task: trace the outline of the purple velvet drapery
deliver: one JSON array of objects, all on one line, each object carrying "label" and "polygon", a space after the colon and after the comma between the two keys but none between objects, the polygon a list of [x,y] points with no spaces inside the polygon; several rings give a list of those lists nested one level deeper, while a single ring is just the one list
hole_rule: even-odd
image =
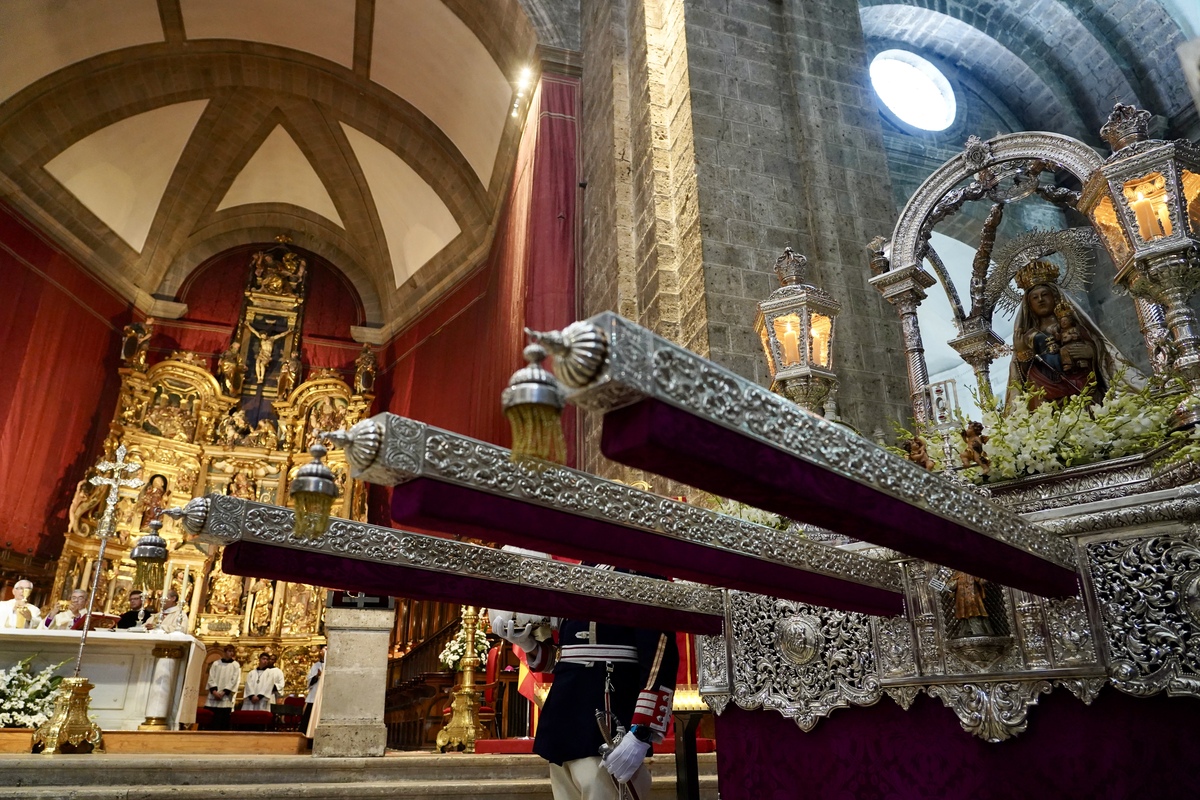
[{"label": "purple velvet drapery", "polygon": [[437,601],[522,609],[553,616],[581,618],[626,625],[635,618],[648,627],[704,634],[719,634],[722,617],[684,609],[676,610],[496,581],[484,574],[458,574],[434,571],[416,566],[401,566],[297,550],[251,542],[235,542],[224,549],[222,565],[226,573],[324,585],[335,585],[348,590]]},{"label": "purple velvet drapery", "polygon": [[474,489],[422,478],[393,488],[392,515],[397,524],[485,539],[500,539],[506,543],[593,562],[610,564],[648,573],[757,592],[864,613],[890,616],[903,613],[902,594],[785,566],[781,564],[586,517]]},{"label": "purple velvet drapery", "polygon": [[874,487],[858,483],[744,435],[657,400],[649,399],[605,414],[601,446],[605,457],[761,508],[1007,585],[1045,596],[1073,596],[1078,590],[1075,572],[943,518],[932,511],[901,501]]},{"label": "purple velvet drapery", "polygon": [[1057,688],[1029,711],[1027,731],[1002,743],[988,743],[962,730],[955,714],[935,699],[920,694],[907,712],[886,697],[873,707],[837,710],[808,734],[774,711],[746,711],[731,704],[717,719],[719,785],[722,800],[926,800],[937,798],[984,800],[1027,800],[1084,798],[1102,800],[1195,798],[1200,787],[1195,765],[1200,763],[1200,703],[1190,698],[1135,698],[1106,687],[1089,707],[1062,688]]}]

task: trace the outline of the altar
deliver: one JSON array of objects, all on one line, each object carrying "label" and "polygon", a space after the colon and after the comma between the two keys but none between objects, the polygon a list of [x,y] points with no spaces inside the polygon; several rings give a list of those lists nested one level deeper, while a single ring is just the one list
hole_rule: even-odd
[{"label": "altar", "polygon": [[[168,730],[177,730],[179,723],[190,724],[195,721],[196,700],[206,649],[196,638],[185,634],[134,633],[114,630],[92,630],[88,636],[81,673],[92,682],[90,713],[102,730],[134,731],[151,716],[161,718]],[[79,645],[80,631],[8,630],[0,632],[0,669],[7,669],[34,654],[30,668],[35,671],[65,661],[56,673],[67,677],[72,674]]]}]

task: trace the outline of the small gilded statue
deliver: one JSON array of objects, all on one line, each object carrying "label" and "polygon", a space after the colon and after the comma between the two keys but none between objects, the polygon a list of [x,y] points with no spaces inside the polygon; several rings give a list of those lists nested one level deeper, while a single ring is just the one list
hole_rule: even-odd
[{"label": "small gilded statue", "polygon": [[279,438],[273,421],[267,418],[261,418],[254,430],[249,433],[245,438],[245,443],[251,446],[262,447],[273,450],[278,448]]},{"label": "small gilded statue", "polygon": [[306,446],[310,447],[317,442],[317,434],[327,432],[336,431],[341,427],[345,417],[345,408],[338,406],[332,397],[327,395],[311,408],[308,417],[309,425]]},{"label": "small gilded statue", "polygon": [[300,382],[302,371],[301,357],[299,351],[294,351],[289,358],[282,363],[277,383],[277,393],[280,398],[286,398]]},{"label": "small gilded statue", "polygon": [[234,340],[219,359],[218,371],[224,385],[226,393],[230,395],[236,395],[241,391],[242,375],[243,368],[240,359],[240,342]]},{"label": "small gilded statue", "polygon": [[236,444],[245,436],[250,433],[250,427],[243,410],[235,409],[229,415],[222,417],[216,426],[214,438],[216,443],[227,446],[232,446]]},{"label": "small gilded statue", "polygon": [[138,371],[144,371],[146,366],[146,356],[149,342],[154,332],[153,319],[147,319],[145,323],[132,323],[124,327],[122,340],[121,357],[126,366]]},{"label": "small gilded statue", "polygon": [[355,393],[360,394],[365,394],[373,392],[377,369],[377,360],[375,355],[368,344],[364,344],[362,350],[355,361]]},{"label": "small gilded statue", "polygon": [[256,500],[257,487],[256,482],[248,471],[244,470],[239,470],[232,475],[226,487],[226,495],[246,500]]},{"label": "small gilded statue", "polygon": [[928,453],[928,447],[926,441],[919,435],[914,435],[911,439],[901,444],[901,448],[905,450],[907,459],[927,470],[933,470],[935,465]]},{"label": "small gilded statue", "polygon": [[988,436],[984,435],[982,422],[971,421],[960,433],[966,447],[959,454],[965,469],[975,465],[979,467],[982,475],[986,477],[990,472],[990,461],[983,447],[988,441]]},{"label": "small gilded statue", "polygon": [[166,477],[160,474],[154,474],[142,492],[138,502],[138,507],[141,511],[139,530],[148,530],[150,522],[157,518],[163,512],[168,492],[168,483]]}]

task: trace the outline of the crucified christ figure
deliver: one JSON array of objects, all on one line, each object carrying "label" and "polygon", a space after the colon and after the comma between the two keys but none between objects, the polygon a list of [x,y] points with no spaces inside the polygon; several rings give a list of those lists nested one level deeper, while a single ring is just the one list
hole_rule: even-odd
[{"label": "crucified christ figure", "polygon": [[258,383],[262,385],[273,357],[275,341],[287,335],[290,331],[286,330],[274,335],[269,335],[250,326],[249,331],[260,340],[260,344],[255,359],[255,372]]}]

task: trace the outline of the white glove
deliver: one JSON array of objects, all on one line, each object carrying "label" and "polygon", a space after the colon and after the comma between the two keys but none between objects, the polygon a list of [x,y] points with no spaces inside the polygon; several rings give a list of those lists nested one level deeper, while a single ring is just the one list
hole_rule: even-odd
[{"label": "white glove", "polygon": [[[537,648],[537,641],[533,634],[534,627],[531,622],[525,621],[526,615],[519,615],[508,611],[489,609],[488,613],[493,633],[519,647],[527,653],[531,652]],[[518,617],[522,618],[519,622]]]},{"label": "white glove", "polygon": [[621,738],[617,746],[607,753],[603,761],[604,766],[617,782],[623,784],[629,782],[637,771],[650,751],[650,746],[636,738],[632,733],[628,733]]}]

